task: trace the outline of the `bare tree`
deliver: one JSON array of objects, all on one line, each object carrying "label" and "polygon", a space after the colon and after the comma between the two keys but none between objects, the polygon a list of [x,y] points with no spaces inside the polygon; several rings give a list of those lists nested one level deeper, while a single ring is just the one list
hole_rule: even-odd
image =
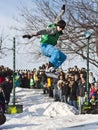
[{"label": "bare tree", "polygon": [[87,42],[85,36],[85,32],[90,29],[92,29],[92,36],[91,36],[89,49],[90,55],[89,62],[98,68],[98,27],[98,4],[97,0],[74,0],[53,0],[51,5],[51,1],[47,0],[37,0],[36,3],[37,7],[35,11],[35,9],[30,10],[26,8],[24,8],[22,9],[22,13],[21,15],[24,21],[25,25],[25,29],[22,30],[26,33],[33,31],[39,30],[46,27],[49,23],[53,22],[61,6],[65,3],[66,5],[66,12],[64,17],[65,21],[66,19],[67,25],[64,31],[64,35],[59,39],[60,46],[59,46],[62,50],[63,51],[68,54],[75,54],[80,56],[84,59],[86,60],[87,58],[86,50],[87,46]]},{"label": "bare tree", "polygon": [[[95,0],[87,1],[82,0],[78,1],[73,1],[71,5],[70,3],[67,7],[67,25],[68,23],[67,31],[68,29],[67,34],[68,34],[67,36],[65,31],[65,35],[67,40],[69,37],[70,45],[68,47],[68,52],[71,53],[69,52],[75,53],[79,55],[84,59],[86,59],[86,47],[85,32],[90,29],[94,30],[93,31],[92,37],[91,37],[89,49],[90,51],[90,60],[89,58],[90,63],[97,67],[98,67],[98,62],[97,58],[98,52],[97,44],[98,44],[96,41],[97,41],[98,33],[98,16],[97,18],[98,12],[98,7],[97,9],[98,4],[97,0],[93,1]],[[65,46],[67,47],[66,43]]]},{"label": "bare tree", "polygon": [[7,55],[11,49],[12,52],[12,48],[9,48],[7,44],[6,46],[6,43],[8,39],[8,35],[4,36],[4,35],[1,31],[0,38],[0,58],[2,58],[2,57]]}]

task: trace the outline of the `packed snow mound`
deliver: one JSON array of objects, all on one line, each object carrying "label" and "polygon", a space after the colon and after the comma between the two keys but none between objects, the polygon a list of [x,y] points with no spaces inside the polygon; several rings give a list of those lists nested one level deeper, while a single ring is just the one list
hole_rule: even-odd
[{"label": "packed snow mound", "polygon": [[[42,92],[42,90],[32,90],[32,91],[29,89],[23,89],[17,88],[16,91],[18,95],[19,96],[20,94],[21,98],[22,103],[23,102],[24,109],[25,113],[26,111],[33,114],[34,115],[41,116],[45,115],[43,116],[50,116],[50,117],[54,116],[52,117],[57,116],[62,116],[73,115],[78,114],[77,108],[76,110],[74,107],[67,104],[63,102],[56,102],[52,99],[46,96],[41,94]],[[18,96],[17,100],[20,100],[20,98]],[[27,99],[27,103],[26,101]]]},{"label": "packed snow mound", "polygon": [[73,115],[78,114],[78,110],[71,106],[65,103],[61,102],[54,102],[50,104],[48,108],[47,108],[43,114],[44,115],[51,116],[55,117],[53,116],[62,116]]},{"label": "packed snow mound", "polygon": [[47,103],[40,104],[32,105],[27,108],[27,111],[33,114],[34,115],[44,116],[42,115],[47,116],[53,117],[60,116],[62,116],[73,115],[78,114],[78,110],[71,106],[65,103],[61,102],[45,102]]}]

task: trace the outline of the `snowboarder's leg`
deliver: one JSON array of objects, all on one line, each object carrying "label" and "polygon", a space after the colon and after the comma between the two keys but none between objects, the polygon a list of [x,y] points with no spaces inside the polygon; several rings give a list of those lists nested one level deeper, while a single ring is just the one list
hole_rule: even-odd
[{"label": "snowboarder's leg", "polygon": [[50,58],[49,61],[51,63],[52,63],[55,69],[57,68],[66,60],[67,56],[63,53],[57,49],[57,48],[52,45],[48,44],[45,44],[41,46],[42,53],[46,56],[48,56]]}]

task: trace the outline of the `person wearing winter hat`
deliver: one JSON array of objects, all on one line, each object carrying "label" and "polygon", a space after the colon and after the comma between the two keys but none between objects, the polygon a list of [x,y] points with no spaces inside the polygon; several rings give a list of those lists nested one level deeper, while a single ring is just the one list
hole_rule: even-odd
[{"label": "person wearing winter hat", "polygon": [[67,23],[63,20],[59,20],[61,21],[57,21],[59,22],[55,25],[58,26],[61,28],[62,28],[62,30],[65,28],[66,24]]},{"label": "person wearing winter hat", "polygon": [[61,9],[61,11],[56,18],[54,23],[49,25],[46,29],[42,30],[39,31],[31,34],[32,35],[26,34],[28,35],[23,35],[23,38],[27,38],[30,39],[34,36],[42,35],[40,40],[41,46],[41,48],[42,54],[48,57],[49,57],[49,63],[48,70],[49,72],[53,72],[66,60],[67,56],[62,52],[55,47],[55,45],[56,45],[59,38],[63,33],[63,31],[66,25],[66,23],[63,19],[62,21],[62,17],[65,11],[65,5],[63,5]]},{"label": "person wearing winter hat", "polygon": [[96,95],[93,93],[91,96],[90,102],[92,105],[96,105]]}]

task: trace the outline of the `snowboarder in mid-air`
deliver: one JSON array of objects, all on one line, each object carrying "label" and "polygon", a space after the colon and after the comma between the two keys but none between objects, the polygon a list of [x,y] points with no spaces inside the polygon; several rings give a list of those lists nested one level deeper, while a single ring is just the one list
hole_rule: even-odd
[{"label": "snowboarder in mid-air", "polygon": [[37,32],[32,33],[31,35],[27,34],[28,35],[23,35],[23,38],[27,38],[30,39],[34,36],[42,35],[41,38],[40,42],[41,44],[41,48],[42,54],[48,57],[49,57],[49,61],[48,72],[52,72],[54,73],[59,66],[66,60],[67,56],[62,52],[55,47],[55,46],[57,43],[57,41],[60,35],[61,36],[63,34],[62,29],[63,31],[66,25],[66,23],[63,19],[62,21],[62,17],[65,11],[65,5],[63,5],[60,12],[56,18],[54,23],[49,25],[48,28],[47,28],[43,30],[41,30]]}]

